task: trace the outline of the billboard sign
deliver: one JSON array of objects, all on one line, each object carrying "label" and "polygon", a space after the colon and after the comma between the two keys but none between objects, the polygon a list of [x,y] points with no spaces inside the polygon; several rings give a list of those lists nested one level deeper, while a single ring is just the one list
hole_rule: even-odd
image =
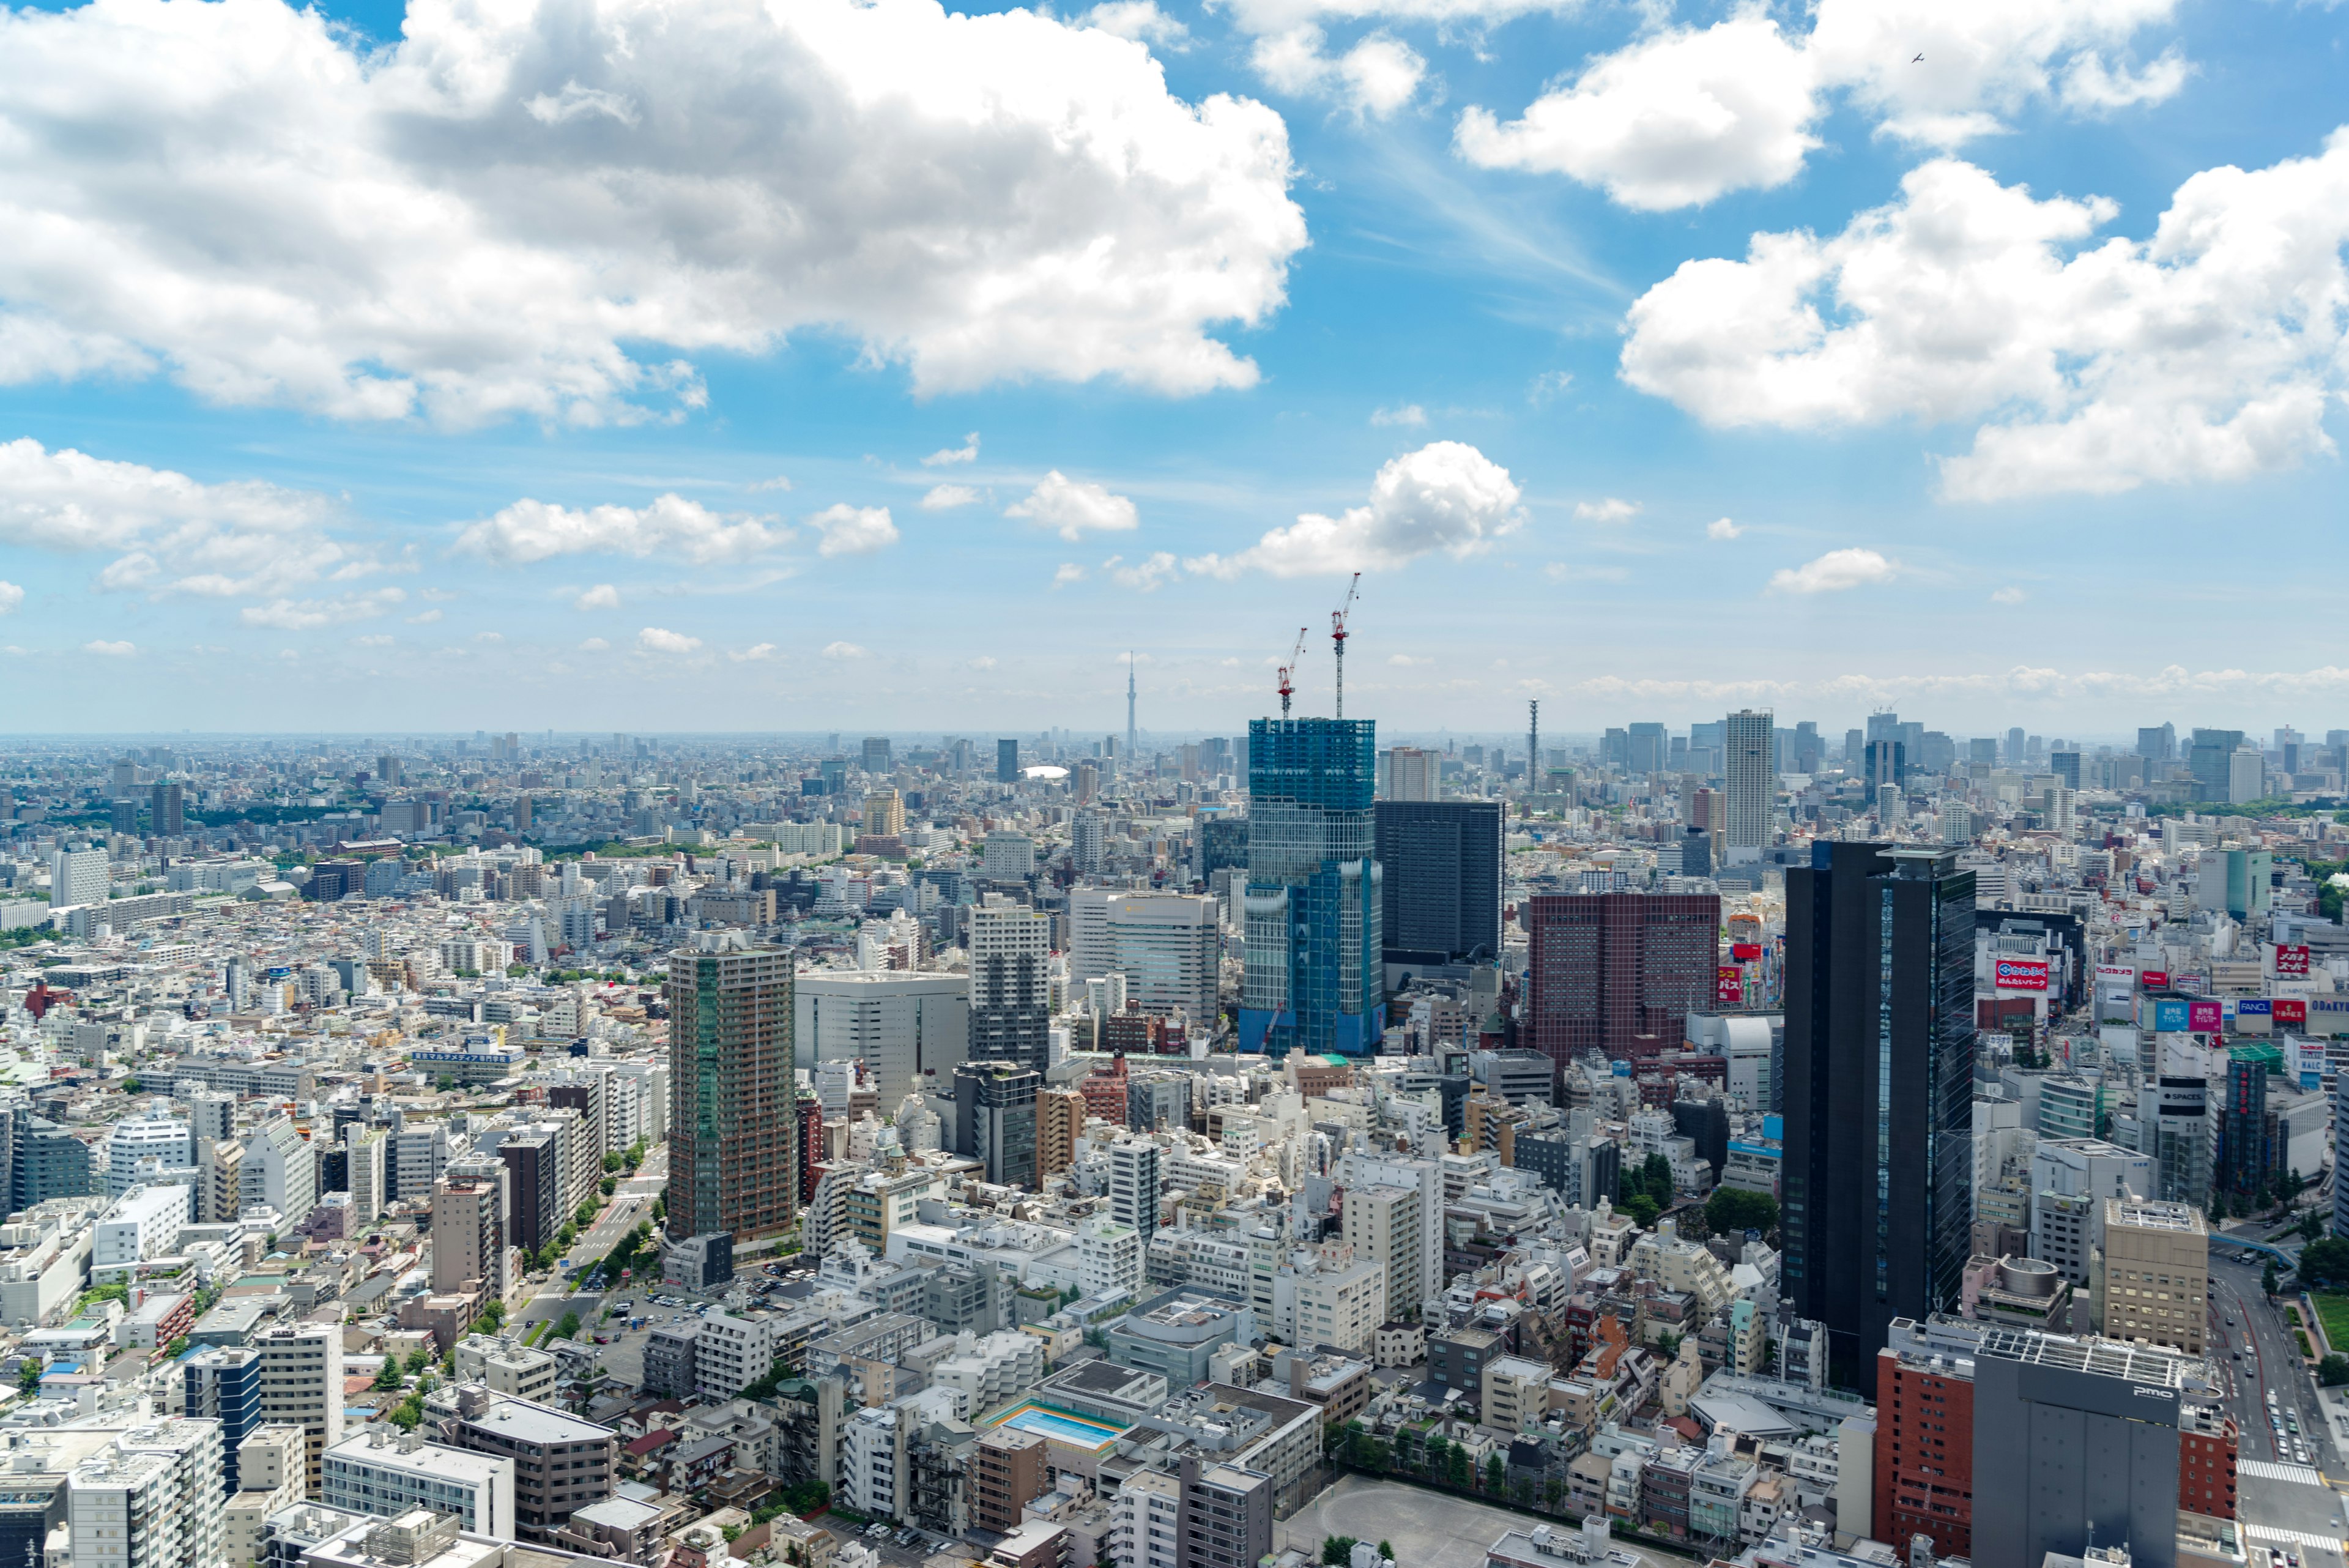
[{"label": "billboard sign", "polygon": [[1995,986],[2000,989],[2044,992],[2047,988],[2049,966],[2044,961],[2001,958],[1995,963]]},{"label": "billboard sign", "polygon": [[2274,974],[2280,978],[2304,978],[2311,972],[2311,949],[2305,945],[2291,945],[2278,944],[2274,950]]},{"label": "billboard sign", "polygon": [[1758,961],[1762,956],[1761,945],[1757,943],[1738,942],[1732,945],[1732,957],[1734,961],[1741,963]]},{"label": "billboard sign", "polygon": [[2309,1016],[2308,1003],[2305,1000],[2279,998],[2268,1002],[2273,1023],[2278,1028],[2302,1029],[2307,1024]]},{"label": "billboard sign", "polygon": [[2188,1030],[2196,1033],[2217,1033],[2221,1029],[2223,1009],[2219,1001],[2193,1001],[2187,1003],[2189,1018]]},{"label": "billboard sign", "polygon": [[1721,1005],[1744,1005],[1744,974],[1741,969],[1733,965],[1717,966],[1716,987],[1716,1004]]}]

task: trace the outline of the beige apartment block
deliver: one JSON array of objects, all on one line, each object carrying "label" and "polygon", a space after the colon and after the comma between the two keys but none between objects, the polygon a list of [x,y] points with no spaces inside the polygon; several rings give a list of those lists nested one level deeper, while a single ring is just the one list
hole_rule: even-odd
[{"label": "beige apartment block", "polygon": [[2204,1352],[2208,1306],[2208,1231],[2202,1212],[2189,1204],[2122,1198],[2105,1199],[2104,1265],[2096,1293],[2097,1317],[2103,1334],[2199,1355]]}]

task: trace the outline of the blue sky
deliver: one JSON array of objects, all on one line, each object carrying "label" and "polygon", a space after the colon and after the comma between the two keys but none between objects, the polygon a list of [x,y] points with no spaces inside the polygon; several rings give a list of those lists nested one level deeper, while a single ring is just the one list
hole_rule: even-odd
[{"label": "blue sky", "polygon": [[1557,734],[1758,703],[1838,732],[1882,703],[1948,730],[2117,737],[2143,722],[2337,727],[2348,676],[2333,649],[2349,147],[2332,156],[2349,8],[2124,1],[1764,10],[1471,0],[1241,0],[957,18],[914,1],[696,7],[693,27],[648,0],[481,13],[356,5],[318,28],[270,0],[111,0],[0,22],[0,221],[37,241],[0,262],[0,585],[16,729],[1115,729],[1132,649],[1150,724],[1216,733],[1270,706],[1273,665],[1309,625],[1303,711],[1327,702],[1327,613],[1360,567],[1349,698],[1397,732],[1517,732],[1530,695]]}]

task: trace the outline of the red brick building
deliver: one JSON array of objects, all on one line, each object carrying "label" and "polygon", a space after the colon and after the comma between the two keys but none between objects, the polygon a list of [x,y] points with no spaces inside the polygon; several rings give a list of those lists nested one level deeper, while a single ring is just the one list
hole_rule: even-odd
[{"label": "red brick building", "polygon": [[1717,896],[1614,893],[1537,896],[1521,905],[1518,919],[1528,933],[1530,981],[1524,1045],[1563,1064],[1594,1049],[1613,1060],[1642,1061],[1683,1047],[1686,1015],[1714,1008],[1721,903]]},{"label": "red brick building", "polygon": [[1879,1351],[1876,1384],[1878,1412],[1872,1533],[1877,1540],[1905,1545],[1914,1535],[1930,1536],[1938,1556],[1971,1555],[1973,1390],[1971,1363],[1939,1355],[1903,1354],[1889,1347]]},{"label": "red brick building", "polygon": [[2181,1510],[2230,1521],[2237,1518],[2237,1469],[2240,1434],[2235,1423],[2215,1408],[2189,1405],[2183,1407],[2179,1440],[2180,1471],[2178,1505]]}]

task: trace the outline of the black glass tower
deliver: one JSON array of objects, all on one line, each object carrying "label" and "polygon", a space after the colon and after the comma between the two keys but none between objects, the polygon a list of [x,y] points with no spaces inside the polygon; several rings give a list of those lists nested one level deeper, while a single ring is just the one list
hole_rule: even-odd
[{"label": "black glass tower", "polygon": [[1956,868],[1956,850],[1818,841],[1811,867],[1788,868],[1782,1289],[1801,1314],[1827,1326],[1833,1380],[1872,1396],[1876,1356],[1893,1318],[1957,1311],[1971,1230],[1974,876]]}]

